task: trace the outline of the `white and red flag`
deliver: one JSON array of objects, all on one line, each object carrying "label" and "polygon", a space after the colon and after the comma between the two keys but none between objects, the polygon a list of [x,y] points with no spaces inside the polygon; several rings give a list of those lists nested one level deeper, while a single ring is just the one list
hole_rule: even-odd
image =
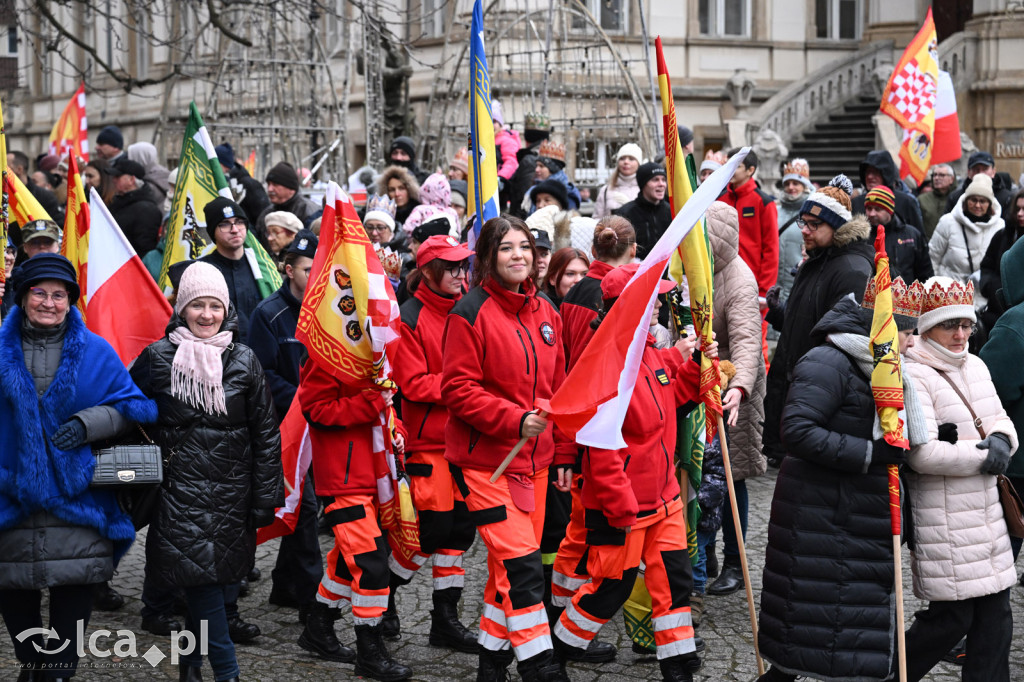
[{"label": "white and red flag", "polygon": [[294,399],[281,425],[281,455],[286,495],[285,506],[276,509],[274,521],[271,525],[257,529],[257,540],[259,544],[278,537],[291,534],[296,527],[301,507],[304,481],[312,461],[312,447],[309,435],[309,427],[302,413],[299,401]]},{"label": "white and red flag", "polygon": [[88,239],[88,266],[86,322],[88,328],[109,342],[126,366],[148,345],[162,338],[172,312],[171,307],[94,188],[90,188]]},{"label": "white and red flag", "polygon": [[749,150],[744,148],[701,184],[676,215],[669,227],[651,250],[625,288],[562,385],[549,401],[537,400],[537,407],[547,412],[556,424],[580,444],[605,449],[619,449],[625,447],[620,430],[631,399],[652,316],[657,287],[675,250],[725,188]]}]

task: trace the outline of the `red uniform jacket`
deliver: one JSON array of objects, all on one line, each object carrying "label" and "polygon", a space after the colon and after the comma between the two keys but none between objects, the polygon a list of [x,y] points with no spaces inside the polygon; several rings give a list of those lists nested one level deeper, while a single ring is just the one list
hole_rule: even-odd
[{"label": "red uniform jacket", "polygon": [[777,209],[773,197],[762,191],[752,178],[751,179],[737,188],[730,186],[719,199],[736,209],[739,216],[739,254],[754,274],[758,283],[759,295],[763,297],[776,282],[778,273],[779,255],[779,242]]},{"label": "red uniform jacket", "polygon": [[602,301],[601,283],[605,275],[615,268],[604,262],[596,260],[590,264],[587,275],[569,290],[560,307],[560,313],[562,317],[564,352],[567,359],[567,371],[571,370],[595,332],[590,326],[591,321],[597,317]]},{"label": "red uniform jacket", "polygon": [[[450,411],[446,431],[446,459],[463,468],[493,470],[500,464],[519,440],[521,425],[538,398],[549,399],[563,381],[565,373],[561,320],[553,304],[529,282],[523,284],[523,293],[513,293],[490,280],[468,292],[454,307],[445,325],[442,383],[441,391]],[[532,473],[548,467],[554,455],[553,429],[527,441],[508,469],[508,473]]]},{"label": "red uniform jacket", "polygon": [[[378,422],[379,416],[385,405],[381,392],[369,386],[362,388],[343,383],[318,366],[314,361],[305,362],[300,372],[300,384],[296,395],[309,426],[313,455],[312,463],[316,493],[325,496],[377,492],[377,479],[388,473],[388,467],[383,455],[374,454],[372,429]],[[404,430],[399,426],[400,432],[404,435]]]},{"label": "red uniform jacket", "polygon": [[637,515],[657,508],[673,500],[680,492],[673,459],[676,443],[676,406],[696,399],[700,367],[688,357],[684,360],[677,349],[656,350],[653,345],[654,339],[649,335],[633,393],[623,424],[622,435],[627,447],[617,450],[608,450],[585,447],[582,460],[583,471],[582,502],[585,509],[585,526],[599,537],[605,533],[622,534],[611,528],[635,524]]},{"label": "red uniform jacket", "polygon": [[442,358],[442,341],[446,317],[458,299],[441,295],[431,290],[422,279],[414,295],[401,306],[401,338],[396,355],[394,375],[402,394],[402,417],[410,435],[406,447],[409,452],[444,449],[446,423],[448,419],[448,408],[442,400],[441,384]]}]

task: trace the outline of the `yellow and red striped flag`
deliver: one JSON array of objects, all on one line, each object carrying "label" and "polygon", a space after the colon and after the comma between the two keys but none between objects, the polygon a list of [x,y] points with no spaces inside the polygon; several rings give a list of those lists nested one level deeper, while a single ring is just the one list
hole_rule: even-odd
[{"label": "yellow and red striped flag", "polygon": [[86,96],[83,82],[70,99],[60,117],[54,126],[50,134],[49,153],[58,156],[78,157],[87,162],[89,161],[89,150],[86,111]]},{"label": "yellow and red striped flag", "polygon": [[3,177],[4,192],[7,196],[9,213],[8,219],[15,222],[20,226],[24,226],[34,220],[44,219],[53,221],[52,218],[20,180],[16,174],[5,170]]},{"label": "yellow and red striped flag", "polygon": [[[684,272],[689,290],[691,313],[696,334],[701,338],[701,347],[712,344],[713,290],[713,262],[703,216],[677,247],[669,272],[678,282]],[[673,217],[677,214],[693,194],[697,185],[691,156],[684,157],[678,134],[677,120],[670,82],[661,42],[658,36],[656,43],[658,77],[662,106],[665,143],[665,166],[668,179],[668,191]],[[721,415],[722,409],[719,382],[718,361],[702,355],[699,389],[702,404],[714,414]],[[707,441],[710,442],[717,430],[717,420],[712,414],[705,420]]]},{"label": "yellow and red striped flag", "polygon": [[79,285],[82,293],[77,304],[84,320],[87,308],[90,213],[90,209],[86,199],[83,183],[75,156],[71,155],[68,160],[68,195],[64,231],[59,252],[70,261],[77,271]]}]

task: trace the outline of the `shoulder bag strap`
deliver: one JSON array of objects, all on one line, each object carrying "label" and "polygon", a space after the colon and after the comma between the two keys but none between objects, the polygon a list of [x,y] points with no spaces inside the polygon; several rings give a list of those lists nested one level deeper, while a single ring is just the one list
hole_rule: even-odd
[{"label": "shoulder bag strap", "polygon": [[978,417],[969,401],[959,388],[945,372],[938,371],[939,376],[943,378],[951,387],[959,397],[967,408],[973,419],[974,425],[983,439],[988,437],[982,425],[982,420]]},{"label": "shoulder bag strap", "polygon": [[791,225],[798,219],[801,214],[798,212],[792,216],[792,217],[779,227],[779,236]]},{"label": "shoulder bag strap", "polygon": [[960,225],[964,241],[968,259],[970,271],[972,274],[975,270],[973,264],[973,259],[971,254],[971,250],[964,225],[961,223]]}]

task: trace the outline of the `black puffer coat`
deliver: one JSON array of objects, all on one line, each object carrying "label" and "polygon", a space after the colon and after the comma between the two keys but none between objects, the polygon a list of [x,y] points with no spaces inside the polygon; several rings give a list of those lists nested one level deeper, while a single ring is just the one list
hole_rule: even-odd
[{"label": "black puffer coat", "polygon": [[[253,351],[237,342],[223,353],[223,382],[228,415],[210,415],[171,395],[171,366],[177,348],[166,337],[148,346],[131,367],[130,375],[146,396],[156,401],[159,411],[158,424],[147,432],[163,448],[166,464],[161,499],[146,540],[147,560],[163,582],[177,586],[234,583],[244,578],[253,565],[257,530],[250,517],[252,509],[271,509],[284,505],[280,453],[280,436],[263,371]],[[175,314],[168,325],[167,334],[185,323]],[[236,319],[233,308],[223,329],[236,330]]]},{"label": "black puffer coat", "polygon": [[782,409],[795,366],[804,354],[816,345],[811,339],[811,331],[823,317],[842,298],[853,292],[858,301],[862,300],[868,277],[873,274],[874,249],[868,239],[872,227],[864,216],[855,216],[852,220],[835,231],[833,244],[829,248],[813,250],[797,272],[790,295],[781,308],[770,311],[766,320],[782,333],[767,376],[763,441],[766,451],[781,453],[779,430]]},{"label": "black puffer coat", "polygon": [[[771,508],[761,601],[759,641],[761,655],[786,672],[823,680],[883,680],[889,675],[894,643],[893,561],[886,466],[868,463],[875,412],[869,381],[848,355],[828,343],[812,349],[798,362],[783,414],[782,427],[786,453],[779,472]],[[870,315],[851,299],[842,300],[814,329],[814,340],[822,344],[827,333],[869,334]]]}]

